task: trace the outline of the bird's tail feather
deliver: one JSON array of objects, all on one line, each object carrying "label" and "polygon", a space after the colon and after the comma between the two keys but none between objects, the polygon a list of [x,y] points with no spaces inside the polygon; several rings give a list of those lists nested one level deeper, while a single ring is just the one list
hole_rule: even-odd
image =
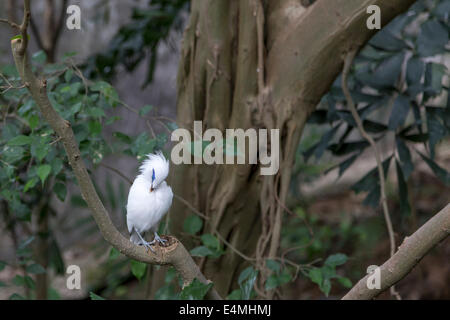
[{"label": "bird's tail feather", "polygon": [[130,241],[137,245],[141,245],[142,243],[141,239],[140,238],[134,230],[133,230],[130,237]]}]

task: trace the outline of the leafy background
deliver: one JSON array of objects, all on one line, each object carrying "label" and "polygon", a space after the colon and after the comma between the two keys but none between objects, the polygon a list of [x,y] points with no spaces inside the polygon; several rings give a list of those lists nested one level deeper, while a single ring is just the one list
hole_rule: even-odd
[{"label": "leafy background", "polygon": [[[47,273],[52,281],[47,293],[50,299],[73,297],[64,287],[65,266],[74,261],[82,262],[89,271],[84,279],[89,285],[77,298],[103,299],[147,297],[150,291],[149,276],[162,270],[126,258],[99,240],[97,228],[87,212],[86,205],[78,192],[61,143],[36,111],[36,106],[25,89],[20,87],[20,81],[13,65],[9,61],[0,65],[1,108],[0,179],[1,227],[14,250],[2,248],[0,258],[0,292],[2,298],[17,299],[35,298],[36,276]],[[393,211],[394,226],[399,235],[408,235],[448,200],[450,185],[448,139],[450,127],[449,71],[449,0],[418,1],[407,14],[398,17],[375,36],[356,58],[349,81],[352,96],[356,103],[365,128],[382,145],[385,173],[388,179],[388,198]],[[169,150],[168,136],[175,127],[173,102],[161,103],[158,98],[145,99],[127,96],[121,82],[129,74],[138,80],[131,83],[141,91],[154,90],[160,76],[158,65],[173,71],[164,59],[167,52],[177,56],[177,45],[189,8],[188,1],[169,1],[159,0],[132,8],[128,21],[117,29],[104,49],[87,55],[74,52],[60,54],[56,63],[49,64],[44,51],[33,50],[33,68],[48,77],[48,91],[52,104],[63,117],[71,122],[84,159],[88,164],[99,194],[121,230],[125,230],[125,206],[129,183],[144,155],[156,149]],[[338,77],[318,108],[311,116],[298,149],[289,202],[292,214],[285,217],[282,241],[283,260],[266,260],[266,266],[274,272],[265,283],[265,290],[279,290],[286,298],[336,298],[364,274],[360,266],[385,261],[387,249],[384,223],[378,210],[379,182],[371,152],[358,133],[344,98]],[[424,260],[421,274],[413,273],[400,289],[414,297],[449,298],[448,288],[433,281],[432,273],[448,277],[450,270],[441,255],[434,255]],[[184,222],[184,232],[192,237],[196,246],[191,249],[192,256],[218,258],[223,254],[227,244],[213,235],[201,233],[203,221],[193,212]],[[174,270],[170,268],[165,272],[163,285],[155,291],[154,299],[202,299],[211,286],[195,281],[184,289]],[[49,240],[49,266],[43,267],[35,258],[32,248],[42,235],[30,228],[41,215],[49,215],[50,223],[45,235]],[[258,271],[250,264],[241,273],[228,299],[251,299],[258,296],[253,287]],[[352,180],[351,187],[320,196],[309,193],[307,187],[323,180],[338,185],[347,175],[354,176],[358,173],[362,176]],[[101,21],[109,20],[108,5],[101,1],[96,9]],[[162,232],[170,232],[166,219],[160,226]],[[421,278],[424,287],[414,286],[414,279]],[[364,163],[362,171],[356,167],[359,163]],[[119,167],[119,174],[112,169]]]}]

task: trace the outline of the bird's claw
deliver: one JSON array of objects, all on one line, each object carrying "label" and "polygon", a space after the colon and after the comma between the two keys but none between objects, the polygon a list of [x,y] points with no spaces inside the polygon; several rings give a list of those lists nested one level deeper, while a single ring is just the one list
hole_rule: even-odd
[{"label": "bird's claw", "polygon": [[166,239],[162,239],[160,236],[155,233],[155,237],[153,241],[151,242],[153,242],[157,241],[161,246],[165,246],[165,244],[167,241]]},{"label": "bird's claw", "polygon": [[147,254],[149,250],[153,253],[155,253],[154,249],[151,246],[155,243],[151,243],[154,241],[150,242],[146,242],[142,244],[146,249]]}]

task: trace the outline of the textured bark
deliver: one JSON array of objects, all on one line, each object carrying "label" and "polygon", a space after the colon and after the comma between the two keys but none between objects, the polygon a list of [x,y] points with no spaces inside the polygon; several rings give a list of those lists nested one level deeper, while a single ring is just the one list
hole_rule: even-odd
[{"label": "textured bark", "polygon": [[[286,199],[295,152],[306,120],[341,70],[345,53],[351,49],[359,48],[367,42],[376,30],[368,30],[366,26],[366,7],[372,4],[380,6],[383,26],[411,5],[413,0],[378,1],[368,0],[318,0],[307,8],[303,7],[299,1],[263,1],[193,0],[190,21],[185,31],[178,75],[177,121],[180,126],[192,131],[194,120],[203,120],[203,129],[218,128],[224,132],[224,128],[279,128],[281,133],[280,170],[276,176],[260,176],[258,165],[185,165],[173,166],[171,182],[175,193],[180,195],[209,217],[202,232],[218,233],[232,245],[246,255],[257,258],[257,265],[261,266],[264,262],[261,257],[276,257],[279,246],[283,206]],[[220,293],[225,294],[234,286],[244,261],[232,250],[228,250],[220,259],[202,261],[203,270],[214,282]],[[181,234],[184,219],[188,213],[183,203],[175,202],[171,211],[171,232]],[[188,237],[185,243],[192,245]]]},{"label": "textured bark", "polygon": [[429,251],[439,243],[448,237],[450,233],[450,203],[448,205],[427,222],[412,235],[410,237],[406,237],[396,253],[380,267],[380,276],[381,282],[380,289],[368,289],[367,285],[368,275],[359,281],[343,298],[345,300],[363,300],[372,299],[405,277],[420,261]]}]

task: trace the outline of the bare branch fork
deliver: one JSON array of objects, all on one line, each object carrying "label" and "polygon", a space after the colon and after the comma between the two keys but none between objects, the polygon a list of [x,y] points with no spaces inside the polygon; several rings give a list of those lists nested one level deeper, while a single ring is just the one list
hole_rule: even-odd
[{"label": "bare branch fork", "polygon": [[[104,239],[123,254],[130,258],[150,264],[171,265],[179,272],[185,285],[191,282],[195,278],[204,283],[210,282],[204,276],[184,246],[175,237],[169,237],[169,247],[155,247],[156,254],[148,253],[143,247],[135,245],[122,235],[113,224],[106,209],[100,199],[85,166],[70,123],[61,117],[52,106],[47,95],[47,79],[37,79],[33,73],[26,53],[27,45],[27,29],[30,17],[30,0],[24,0],[24,19],[19,29],[22,37],[11,40],[12,52],[17,69],[24,84],[30,92],[44,118],[61,139],[68,157],[69,163],[73,170],[83,197],[90,209]],[[212,287],[207,294],[207,298],[214,299],[222,299],[216,290]]]}]

